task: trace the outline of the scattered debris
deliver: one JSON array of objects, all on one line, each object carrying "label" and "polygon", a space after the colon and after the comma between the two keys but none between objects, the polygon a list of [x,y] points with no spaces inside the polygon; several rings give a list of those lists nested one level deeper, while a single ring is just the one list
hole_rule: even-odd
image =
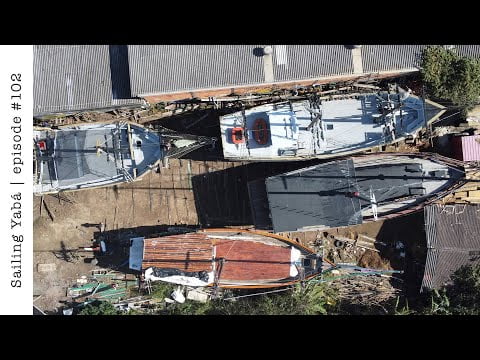
[{"label": "scattered debris", "polygon": [[37,271],[40,272],[48,272],[55,271],[56,269],[56,264],[52,263],[47,263],[49,264],[37,264]]},{"label": "scattered debris", "polygon": [[197,301],[202,303],[206,303],[208,300],[210,295],[207,293],[206,293],[199,289],[192,289],[194,290],[189,290],[187,293],[187,299],[190,300]]},{"label": "scattered debris", "polygon": [[185,296],[183,295],[184,289],[182,286],[178,286],[172,293],[171,295],[172,299],[179,303],[184,303],[185,301]]},{"label": "scattered debris", "polygon": [[83,276],[76,280],[76,284],[73,286],[67,289],[67,294],[74,302],[78,302],[79,299],[86,301],[95,299],[113,302],[117,302],[121,300],[129,298],[129,291],[134,288],[138,288],[138,280],[132,275],[110,270],[93,270],[90,276]]}]

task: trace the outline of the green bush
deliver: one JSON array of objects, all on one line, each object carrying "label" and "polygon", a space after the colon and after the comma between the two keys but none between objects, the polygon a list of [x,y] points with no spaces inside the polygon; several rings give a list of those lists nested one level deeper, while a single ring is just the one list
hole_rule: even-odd
[{"label": "green bush", "polygon": [[79,313],[79,315],[118,315],[122,314],[122,312],[116,309],[111,303],[103,301],[97,301],[84,307]]},{"label": "green bush", "polygon": [[421,72],[423,81],[426,86],[428,93],[437,98],[447,100],[461,107],[470,108],[479,102],[480,92],[480,60],[472,58],[459,56],[451,50],[447,50],[442,47],[437,46],[433,47],[427,47],[422,54],[422,67]]},{"label": "green bush", "polygon": [[[413,311],[409,310],[409,314],[434,315],[480,315],[480,264],[470,266],[464,266],[459,269],[451,276],[452,284],[444,286],[439,289],[426,294],[426,300],[424,305],[420,305]],[[394,313],[398,314],[399,312],[396,308]]]},{"label": "green bush", "polygon": [[334,291],[326,284],[315,284],[311,283],[304,287],[297,285],[294,289],[279,293],[265,294],[239,298],[234,301],[228,300],[216,300],[210,301],[205,304],[186,301],[184,304],[175,304],[169,307],[169,314],[186,315],[190,314],[195,315],[312,315],[327,314],[329,309],[333,309],[336,302]]}]

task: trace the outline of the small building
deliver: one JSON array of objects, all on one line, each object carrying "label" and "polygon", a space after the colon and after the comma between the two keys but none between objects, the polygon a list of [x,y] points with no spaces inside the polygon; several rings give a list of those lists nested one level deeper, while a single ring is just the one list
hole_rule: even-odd
[{"label": "small building", "polygon": [[468,136],[454,136],[452,139],[452,145],[453,157],[459,160],[467,162],[472,161],[480,161],[480,135],[472,135]]},{"label": "small building", "polygon": [[424,211],[425,217],[425,226],[427,245],[427,255],[424,275],[422,281],[421,292],[428,290],[437,289],[448,283],[452,274],[462,266],[480,264],[480,204],[457,204],[449,205],[434,204],[425,207]]}]

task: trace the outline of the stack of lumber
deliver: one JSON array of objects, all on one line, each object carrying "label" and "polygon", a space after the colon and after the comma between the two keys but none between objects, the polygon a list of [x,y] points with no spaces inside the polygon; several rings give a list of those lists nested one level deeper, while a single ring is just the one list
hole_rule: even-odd
[{"label": "stack of lumber", "polygon": [[465,165],[466,178],[471,180],[459,188],[454,192],[443,198],[438,202],[445,204],[458,203],[462,204],[475,203],[480,203],[480,169],[478,166],[470,165]]}]

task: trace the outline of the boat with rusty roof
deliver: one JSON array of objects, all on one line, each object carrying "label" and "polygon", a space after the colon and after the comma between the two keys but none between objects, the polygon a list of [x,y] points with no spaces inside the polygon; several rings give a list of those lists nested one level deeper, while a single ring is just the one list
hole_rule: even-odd
[{"label": "boat with rusty roof", "polygon": [[210,286],[222,288],[266,288],[286,286],[315,277],[321,273],[322,257],[304,246],[285,237],[261,231],[252,230],[226,229],[205,229],[194,232],[158,237],[136,237],[130,239],[129,258],[129,268],[142,273],[147,281],[162,281],[176,284],[194,286]]}]

